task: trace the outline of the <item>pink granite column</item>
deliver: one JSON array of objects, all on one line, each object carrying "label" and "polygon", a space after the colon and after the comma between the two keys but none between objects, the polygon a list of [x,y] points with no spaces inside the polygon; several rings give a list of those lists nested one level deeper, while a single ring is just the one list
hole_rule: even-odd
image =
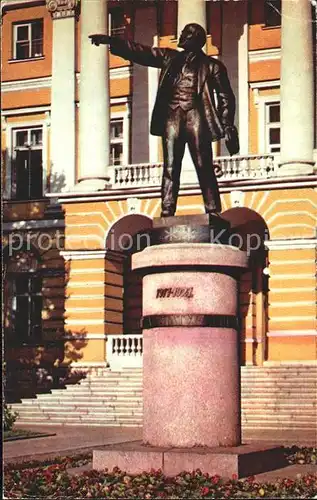
[{"label": "pink granite column", "polygon": [[237,278],[241,270],[247,266],[247,258],[245,253],[234,247],[226,245],[199,243],[178,243],[152,246],[133,256],[133,268],[143,272],[144,369],[143,378],[143,398],[144,404],[143,443],[158,447],[235,446],[241,443],[240,404],[239,343],[236,325],[237,307]]}]

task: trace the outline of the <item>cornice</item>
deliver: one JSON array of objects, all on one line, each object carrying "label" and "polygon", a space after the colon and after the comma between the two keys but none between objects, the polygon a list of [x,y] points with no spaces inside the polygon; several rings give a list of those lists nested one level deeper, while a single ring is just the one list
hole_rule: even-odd
[{"label": "cornice", "polygon": [[[1,87],[2,92],[8,92],[29,90],[33,90],[41,88],[51,88],[52,84],[52,76],[47,76],[45,77],[36,78],[30,79],[18,80],[6,81],[2,82]],[[110,68],[109,74],[110,76],[110,80],[123,79],[128,78],[132,75],[132,71],[130,66],[126,66],[121,68]],[[80,82],[80,73],[76,73],[76,79],[79,84]]]},{"label": "cornice", "polygon": [[257,50],[249,51],[249,59],[250,63],[252,63],[271,60],[279,60],[281,57],[281,49],[279,48],[273,48],[269,49],[261,49]]}]

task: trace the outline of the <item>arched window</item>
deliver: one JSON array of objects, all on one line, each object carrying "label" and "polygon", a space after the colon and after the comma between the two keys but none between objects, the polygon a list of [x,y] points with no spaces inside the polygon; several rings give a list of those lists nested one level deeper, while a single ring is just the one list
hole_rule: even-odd
[{"label": "arched window", "polygon": [[4,294],[5,301],[4,316],[4,326],[7,340],[17,343],[36,343],[41,339],[42,321],[42,285],[41,266],[37,255],[31,251],[18,251],[13,256],[8,259],[5,267]]}]

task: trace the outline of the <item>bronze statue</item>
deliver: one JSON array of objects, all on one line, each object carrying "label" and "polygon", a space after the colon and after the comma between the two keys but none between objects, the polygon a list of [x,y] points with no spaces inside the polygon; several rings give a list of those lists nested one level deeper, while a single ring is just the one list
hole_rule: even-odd
[{"label": "bronze statue", "polygon": [[[225,66],[218,60],[205,54],[202,49],[206,42],[206,32],[200,25],[193,23],[186,25],[179,38],[178,45],[183,51],[174,50],[169,48],[157,48],[144,46],[134,42],[99,34],[89,35],[93,44],[109,44],[112,53],[139,64],[161,68],[156,102],[153,111],[150,130],[153,135],[162,136],[164,161],[162,185],[162,217],[171,216],[175,214],[180,181],[181,166],[186,143],[187,143],[197,174],[204,202],[206,214],[221,213],[221,204],[217,181],[213,166],[211,142],[225,137],[227,146],[231,155],[239,151],[237,131],[234,126],[235,98],[227,74]],[[217,107],[215,103],[214,91],[217,96]]]}]

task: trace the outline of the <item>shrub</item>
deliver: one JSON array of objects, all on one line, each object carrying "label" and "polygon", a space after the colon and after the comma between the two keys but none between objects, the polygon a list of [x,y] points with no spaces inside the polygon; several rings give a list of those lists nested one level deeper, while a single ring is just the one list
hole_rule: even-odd
[{"label": "shrub", "polygon": [[5,402],[4,405],[3,414],[4,420],[4,431],[8,431],[12,430],[14,424],[17,418],[18,414],[17,412],[13,412],[11,408]]}]

